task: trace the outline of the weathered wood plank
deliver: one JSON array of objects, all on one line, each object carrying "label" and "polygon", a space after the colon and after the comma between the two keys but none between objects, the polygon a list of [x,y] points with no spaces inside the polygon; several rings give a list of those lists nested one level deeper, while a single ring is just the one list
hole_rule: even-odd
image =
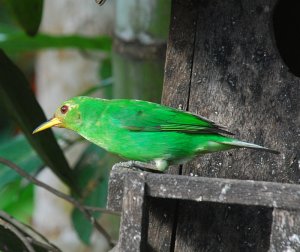
[{"label": "weathered wood plank", "polygon": [[[226,1],[212,0],[199,1],[196,37],[194,53],[192,77],[189,98],[189,111],[205,116],[223,125],[227,126],[235,133],[237,138],[250,141],[280,150],[282,154],[277,156],[261,152],[246,150],[237,150],[205,155],[197,158],[183,167],[182,173],[208,177],[231,178],[299,183],[299,171],[297,161],[299,160],[300,140],[299,127],[300,111],[300,90],[299,79],[292,75],[284,65],[275,46],[272,28],[272,13],[277,0],[255,0],[251,1],[241,0],[230,0]],[[198,238],[194,235],[206,222],[201,222],[189,229],[189,223],[193,222],[193,212],[187,204],[179,204],[176,237],[176,251],[186,251],[190,249],[198,250]],[[240,225],[244,230],[230,230],[235,233],[237,243],[262,242],[261,250],[266,252],[269,238],[262,233],[256,231],[270,226],[271,218],[266,218],[262,221],[256,218],[258,209],[252,208],[253,212],[247,208],[247,218],[252,219],[254,228],[250,227],[246,219],[240,223],[232,223],[232,225]],[[224,209],[211,209],[209,216],[214,219],[222,222],[222,218],[216,218],[226,212],[226,206],[220,206]],[[216,232],[228,232],[221,224]],[[212,243],[219,244],[218,238],[212,235]],[[240,213],[231,213],[245,216],[243,207]],[[220,246],[219,250],[226,250],[225,246]],[[256,251],[255,248],[248,248],[247,251]],[[208,246],[202,251],[208,251]],[[224,219],[223,225],[227,224]],[[185,244],[189,244],[189,248]]]},{"label": "weathered wood plank", "polygon": [[[162,104],[186,110],[188,107],[189,94],[193,57],[193,53],[197,13],[198,0],[173,0],[172,3],[170,30],[167,48],[165,68],[164,83],[162,97]],[[168,200],[166,201],[159,201],[155,200],[150,201],[149,210],[148,249],[154,251],[169,251],[173,250],[176,228],[176,216],[177,202]],[[168,170],[168,173],[178,174],[180,169],[177,165]]]},{"label": "weathered wood plank", "polygon": [[[179,251],[183,248],[187,251],[195,251],[195,246],[203,251],[216,251],[221,248],[225,251],[265,251],[271,243],[270,252],[279,251],[290,248],[296,251],[300,248],[298,241],[300,234],[300,185],[269,182],[185,176],[132,171],[126,166],[118,164],[114,171],[113,178],[119,182],[120,194],[123,199],[123,208],[120,238],[117,251],[157,251],[157,246],[163,251],[173,251],[174,243],[170,244],[169,234],[162,236],[161,232],[173,232],[173,225],[168,214],[173,206],[173,200],[179,200],[179,206],[193,216],[179,215],[178,224],[184,223],[185,227],[178,233],[183,237],[176,236],[176,241],[174,251]],[[160,243],[154,247],[147,236],[148,218],[152,212],[152,218],[156,218],[155,225],[151,227],[159,231],[152,236],[151,241],[156,240]],[[271,230],[271,217],[273,207],[273,220],[271,240],[267,239],[256,240],[252,233],[259,233],[260,236],[269,238]],[[190,234],[190,229],[198,231]],[[242,241],[239,232],[243,232]],[[188,235],[189,239],[181,239]],[[168,202],[170,208],[166,208]],[[256,223],[262,223],[259,227]],[[233,240],[240,241],[232,243]],[[150,210],[147,206],[151,206]]]},{"label": "weathered wood plank", "polygon": [[194,0],[187,0],[183,1],[179,0],[173,0],[172,5],[171,20],[169,38],[167,46],[164,81],[162,97],[162,103],[169,106],[179,108],[186,110],[188,107],[190,84],[191,86],[191,76],[193,64],[194,45],[195,41],[196,31],[197,9],[200,1]]},{"label": "weathered wood plank", "polygon": [[[294,184],[247,180],[226,179],[218,178],[196,177],[165,174],[158,174],[146,172],[140,172],[129,170],[131,169],[118,164],[113,167],[113,179],[118,182],[118,194],[115,193],[115,187],[109,187],[114,189],[108,194],[115,194],[118,202],[123,198],[124,177],[132,181],[138,175],[143,177],[147,186],[146,196],[158,198],[189,200],[200,202],[211,202],[227,204],[238,204],[250,206],[260,206],[272,208],[292,209],[300,209],[300,185]],[[117,207],[108,209],[117,209],[121,207],[119,202]]]},{"label": "weathered wood plank", "polygon": [[147,238],[147,222],[148,224],[147,212],[145,198],[145,183],[143,174],[135,173],[130,173],[130,176],[126,176],[124,183],[123,204],[123,209],[121,217],[121,225],[119,241],[118,243],[119,251],[127,251],[134,252],[145,251]]},{"label": "weathered wood plank", "polygon": [[110,175],[108,189],[107,205],[107,209],[117,212],[122,212],[122,206],[124,190],[124,182],[127,174],[131,172],[131,171],[128,166],[125,166],[124,163],[116,163],[112,168]]},{"label": "weathered wood plank", "polygon": [[270,248],[269,252],[286,251],[295,252],[300,250],[300,211],[288,211],[280,209],[273,209],[273,220],[271,236],[270,243]]},{"label": "weathered wood plank", "polygon": [[251,1],[243,0],[229,0],[225,1],[213,0],[206,0],[201,2],[198,14],[193,70],[189,103],[189,110],[204,116],[220,124],[228,127],[238,138],[276,149],[282,152],[279,156],[268,153],[250,150],[237,150],[210,154],[199,157],[189,164],[185,170],[185,174],[193,173],[201,176],[234,178],[293,183],[299,183],[299,171],[297,161],[300,155],[300,136],[299,132],[300,112],[300,79],[290,73],[280,57],[274,41],[272,26],[273,10],[279,0],[255,0]]},{"label": "weathered wood plank", "polygon": [[171,175],[147,174],[146,179],[147,189],[147,195],[153,197],[174,199],[189,200],[200,202],[213,202],[227,204],[239,204],[247,206],[260,206],[272,208],[274,207],[288,209],[300,209],[300,185],[279,183],[248,180],[241,180],[199,177],[195,177]]}]

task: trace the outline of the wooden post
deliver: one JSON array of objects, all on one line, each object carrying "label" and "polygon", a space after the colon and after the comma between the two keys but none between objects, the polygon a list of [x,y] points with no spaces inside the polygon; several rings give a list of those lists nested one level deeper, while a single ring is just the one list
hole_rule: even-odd
[{"label": "wooden post", "polygon": [[[148,226],[154,231],[154,227],[148,219],[148,213],[154,214],[148,211],[148,205],[157,206],[157,202],[170,203],[175,199],[186,206],[185,210],[194,218],[186,218],[184,230],[180,230],[180,234],[190,236],[182,239],[176,235],[174,241],[169,245],[168,235],[164,235],[159,243],[161,251],[183,251],[195,251],[196,245],[202,249],[208,248],[212,251],[218,251],[222,248],[226,251],[298,251],[300,247],[300,230],[299,226],[300,216],[300,185],[248,180],[238,180],[201,177],[193,177],[177,175],[166,175],[132,171],[132,167],[125,167],[118,163],[113,168],[110,184],[108,209],[116,211],[122,207],[122,220],[119,243],[115,251],[157,251],[152,242],[159,239],[161,231],[170,232],[175,227],[165,225],[170,222],[166,214],[158,233],[147,232]],[[265,223],[264,216],[268,216],[272,223],[272,227],[261,229],[256,227],[252,217],[253,208],[262,213],[255,217]],[[257,242],[252,235],[252,228],[261,235],[267,236],[262,240]],[[240,237],[239,232],[243,232],[246,239],[239,242]],[[198,229],[195,233],[189,234],[189,229]],[[234,227],[238,232],[223,232],[227,230],[230,231]],[[165,204],[157,208],[166,211]],[[247,223],[247,230],[243,229]],[[219,243],[215,242],[216,238]]]},{"label": "wooden post", "polygon": [[289,211],[281,209],[273,209],[273,217],[272,232],[270,242],[270,248],[269,252],[286,251],[300,251],[300,213],[299,209],[294,211]]},{"label": "wooden post", "polygon": [[[272,14],[277,2],[276,0],[232,1],[207,0],[201,1],[187,1],[173,0],[170,34],[168,45],[164,89],[162,103],[176,107],[180,106],[190,111],[207,117],[230,128],[238,138],[277,149],[283,153],[277,156],[271,154],[248,150],[237,150],[206,155],[198,158],[183,167],[182,174],[224,178],[233,178],[298,183],[299,176],[300,138],[299,130],[300,110],[300,80],[290,73],[280,57],[273,37]],[[175,251],[194,251],[198,249],[201,240],[207,242],[200,244],[204,251],[220,249],[224,251],[266,251],[269,247],[269,237],[272,217],[271,212],[258,208],[248,208],[238,207],[230,209],[226,206],[193,208],[185,202],[172,211],[176,213],[174,228],[176,227]],[[205,217],[197,218],[196,211],[206,213]],[[187,41],[186,47],[180,42]],[[205,240],[201,238],[205,233]],[[235,243],[231,243],[234,236]],[[192,31],[188,37],[188,31]]]},{"label": "wooden post", "polygon": [[132,252],[145,251],[147,238],[147,234],[146,229],[147,219],[146,215],[147,213],[145,197],[145,185],[143,173],[141,174],[134,174],[131,176],[127,176],[124,182],[123,202],[122,207],[127,210],[122,212],[121,230],[120,231],[119,245],[121,249],[120,251],[130,251]]}]

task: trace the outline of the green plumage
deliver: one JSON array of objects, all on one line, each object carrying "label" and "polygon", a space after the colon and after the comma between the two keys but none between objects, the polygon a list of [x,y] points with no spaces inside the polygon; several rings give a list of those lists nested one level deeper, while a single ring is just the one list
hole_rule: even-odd
[{"label": "green plumage", "polygon": [[61,123],[58,127],[64,127],[75,131],[88,140],[100,146],[110,152],[115,153],[127,159],[145,162],[155,161],[157,170],[165,170],[169,164],[181,163],[192,158],[197,155],[211,152],[220,151],[241,147],[259,149],[276,153],[278,152],[260,146],[240,141],[223,135],[224,134],[232,134],[222,127],[205,118],[192,114],[157,104],[144,101],[119,99],[120,100],[108,100],[85,97],[75,97],[63,103],[68,109],[67,113],[62,113],[61,107],[57,109],[55,116]]}]

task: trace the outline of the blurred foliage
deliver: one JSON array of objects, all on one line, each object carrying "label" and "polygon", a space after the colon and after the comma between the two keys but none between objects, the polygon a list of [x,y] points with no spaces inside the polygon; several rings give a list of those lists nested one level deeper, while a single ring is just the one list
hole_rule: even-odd
[{"label": "blurred foliage", "polygon": [[[23,179],[15,172],[9,168],[1,164],[0,165],[0,209],[1,209],[12,215],[17,219],[28,224],[30,222],[33,208],[34,186]],[[43,163],[32,148],[24,136],[20,134],[14,137],[10,137],[10,132],[3,130],[0,133],[0,150],[1,156],[13,161],[27,172],[33,175],[37,173],[42,167]]]},{"label": "blurred foliage", "polygon": [[20,178],[12,182],[1,188],[0,193],[0,209],[1,209],[13,216],[18,220],[24,223],[29,224],[31,220],[34,203],[34,186],[25,182]]},{"label": "blurred foliage", "polygon": [[40,33],[33,37],[27,36],[25,32],[14,27],[6,25],[0,24],[0,47],[7,53],[18,53],[23,52],[34,51],[42,49],[53,49],[70,48],[74,48],[82,50],[95,50],[109,52],[112,46],[112,41],[111,37],[106,36],[92,37],[88,37],[76,35],[63,35],[57,36]]},{"label": "blurred foliage", "polygon": [[[12,161],[29,173],[35,175],[47,164],[56,175],[70,187],[72,196],[84,204],[91,206],[105,207],[106,201],[109,169],[114,161],[108,153],[95,145],[89,145],[85,150],[76,165],[71,169],[65,159],[64,155],[51,130],[40,133],[34,137],[30,134],[34,128],[46,119],[34,95],[34,82],[32,77],[25,76],[19,68],[11,59],[20,59],[19,55],[43,49],[50,49],[73,48],[85,53],[88,49],[101,52],[101,66],[98,70],[101,81],[85,91],[83,95],[94,95],[99,89],[105,98],[125,97],[159,101],[163,77],[163,59],[134,59],[122,54],[114,56],[115,79],[112,78],[112,38],[105,36],[86,37],[78,35],[61,36],[38,33],[38,29],[42,16],[43,0],[0,0],[0,155]],[[16,219],[29,223],[32,211],[34,196],[33,186],[7,167],[0,165],[0,208],[12,214]],[[44,239],[24,225],[0,212],[0,250],[9,248],[9,251],[22,251],[31,246],[38,251],[59,251]],[[154,15],[148,30],[144,31],[145,34],[154,34],[162,39],[166,38],[165,30],[167,30],[169,20],[168,16],[170,1],[161,1],[164,7],[157,5],[158,11],[154,9]],[[74,209],[72,213],[72,222],[80,238],[84,243],[89,244],[93,228],[92,224],[84,218],[78,210]],[[94,217],[100,219],[105,228],[114,226],[115,230],[110,228],[109,233],[117,236],[119,217],[111,216],[105,218],[99,213],[93,213]],[[67,148],[76,144],[76,140],[65,140]],[[24,237],[30,237],[34,244],[26,244]],[[15,119],[13,124],[7,115]],[[141,9],[137,12],[133,10],[136,14],[142,13]],[[127,13],[121,8],[122,15]],[[145,20],[142,15],[139,20]],[[25,134],[20,134],[20,128]],[[26,65],[29,58],[25,58]]]},{"label": "blurred foliage", "polygon": [[[97,50],[97,52],[104,52],[108,55],[102,62],[102,66],[98,73],[103,80],[85,92],[90,95],[103,88],[104,97],[112,98],[112,70],[110,54],[112,46],[112,40],[109,36],[86,37],[78,35],[59,36],[37,33],[42,14],[43,0],[4,0],[0,0],[0,143],[0,156],[12,161],[31,175],[35,175],[47,164],[56,174],[61,179],[69,185],[73,197],[85,204],[91,206],[105,207],[106,203],[108,178],[112,160],[104,150],[94,145],[89,145],[80,158],[72,171],[68,165],[61,150],[57,144],[51,130],[32,136],[31,131],[38,125],[46,119],[33,93],[32,85],[16,65],[7,56],[17,59],[25,52],[32,52],[43,49],[50,49],[73,48],[80,50]],[[0,208],[22,222],[30,223],[34,200],[34,186],[30,184],[11,169],[0,164]],[[37,245],[32,245],[36,251],[59,251],[55,248],[51,250],[44,249],[51,246],[46,240],[35,237],[32,233],[28,234],[28,227],[12,219],[4,221],[0,212],[0,249],[8,248],[12,251],[20,251],[25,250],[24,240],[22,240],[22,235],[46,244],[43,248]],[[89,245],[93,227],[91,223],[85,219],[78,210],[74,209],[72,213],[72,221],[77,232],[82,241]],[[110,217],[105,222],[109,226],[118,222],[118,217]],[[73,146],[77,141],[71,140],[67,142],[67,147]],[[100,212],[93,214],[95,218],[100,218]],[[23,30],[15,26],[15,20]],[[19,128],[26,134],[24,135],[19,132]],[[12,124],[10,117],[14,119]]]},{"label": "blurred foliage", "polygon": [[53,134],[50,130],[34,136],[32,134],[33,129],[42,122],[46,121],[46,118],[33,93],[30,89],[30,85],[23,74],[19,69],[5,54],[1,49],[0,51],[0,96],[1,100],[9,114],[12,116],[24,133],[31,144],[39,154],[44,161],[53,171],[57,176],[74,190],[77,191],[76,184],[72,182],[71,169],[70,169],[66,160],[55,139]]},{"label": "blurred foliage", "polygon": [[36,34],[38,30],[41,20],[42,16],[43,4],[43,0],[6,0],[6,2],[14,14],[14,16],[18,22],[21,27],[25,30],[27,34],[32,36]]},{"label": "blurred foliage", "polygon": [[[111,165],[110,157],[108,153],[104,150],[93,144],[90,144],[83,153],[80,159],[74,168],[74,175],[81,191],[81,196],[77,199],[85,205],[100,207],[104,208],[106,205],[106,198],[108,187],[108,178],[109,172]],[[78,209],[74,209],[72,213],[72,219],[74,226],[81,238],[86,244],[90,244],[90,237],[92,233],[93,229],[93,225],[88,221]],[[97,220],[100,216],[101,212],[95,212],[93,215]]]},{"label": "blurred foliage", "polygon": [[[43,166],[43,162],[36,154],[24,136],[25,135],[17,135],[16,137],[12,137],[10,140],[3,142],[1,140],[0,150],[1,156],[7,158],[5,159],[11,160],[27,172],[32,175],[36,174],[39,169]],[[20,176],[14,171],[0,163],[0,192],[9,184],[20,180]],[[2,197],[1,200],[2,201]]]}]

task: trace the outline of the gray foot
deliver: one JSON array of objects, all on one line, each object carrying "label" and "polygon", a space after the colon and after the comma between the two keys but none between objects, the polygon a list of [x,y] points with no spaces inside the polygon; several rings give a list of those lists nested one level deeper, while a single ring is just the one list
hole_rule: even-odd
[{"label": "gray foot", "polygon": [[160,173],[163,171],[158,170],[155,164],[156,163],[146,163],[138,161],[134,161],[130,160],[132,161],[122,162],[117,164],[117,167],[131,169],[131,170],[140,171],[146,171],[158,173]]}]

